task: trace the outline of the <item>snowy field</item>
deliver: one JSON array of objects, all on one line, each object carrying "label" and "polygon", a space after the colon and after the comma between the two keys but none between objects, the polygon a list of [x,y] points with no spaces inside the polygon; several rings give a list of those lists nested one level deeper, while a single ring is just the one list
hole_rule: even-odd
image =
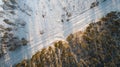
[{"label": "snowy field", "polygon": [[[50,45],[55,41],[58,40],[65,40],[66,37],[71,33],[73,33],[77,31],[84,30],[86,26],[90,23],[98,20],[102,17],[108,13],[112,11],[120,11],[120,0],[107,0],[104,2],[101,1],[103,0],[97,0],[98,1],[100,2],[99,5],[93,8],[90,8],[91,4],[92,3],[96,1],[96,0],[23,0],[18,0],[18,7],[26,11],[24,12],[20,11],[20,9],[16,9],[17,15],[11,17],[9,16],[11,18],[16,19],[14,18],[19,18],[27,22],[25,29],[22,29],[16,32],[16,36],[17,35],[21,37],[26,37],[30,42],[27,46],[23,46],[15,51],[9,52],[2,58],[0,58],[0,67],[11,67],[15,64],[19,62],[24,59],[28,59],[32,57],[31,56],[41,49]],[[72,13],[70,17],[66,16],[66,12]],[[2,4],[1,0],[0,0],[0,4]],[[65,20],[68,19],[69,19],[69,21]],[[63,20],[63,22],[60,21]],[[42,35],[41,33],[42,31]]]}]

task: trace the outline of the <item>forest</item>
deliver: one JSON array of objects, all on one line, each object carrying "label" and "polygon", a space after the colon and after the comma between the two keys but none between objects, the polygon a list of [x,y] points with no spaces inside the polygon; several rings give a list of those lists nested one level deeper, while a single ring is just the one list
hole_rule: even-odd
[{"label": "forest", "polygon": [[31,59],[25,59],[19,63],[14,66],[17,67],[119,67],[120,65],[120,33],[120,12],[112,11],[100,19],[99,21],[91,23],[88,26],[84,31],[80,31],[73,33],[70,34],[66,39],[66,41],[61,41],[63,40],[58,41],[55,41],[53,45],[49,46],[48,48],[44,48],[33,55]]}]

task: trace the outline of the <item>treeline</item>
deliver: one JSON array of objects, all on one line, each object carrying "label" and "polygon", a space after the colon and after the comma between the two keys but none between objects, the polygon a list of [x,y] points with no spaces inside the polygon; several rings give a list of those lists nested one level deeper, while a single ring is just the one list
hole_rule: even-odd
[{"label": "treeline", "polygon": [[120,65],[120,30],[120,12],[115,12],[113,11],[109,13],[104,17],[102,18],[97,22],[93,23],[90,23],[88,27],[87,27],[85,31],[81,32],[82,31],[76,32],[78,33],[70,34],[66,39],[66,41],[59,41],[55,42],[53,46],[49,46],[48,48],[45,48],[38,52],[34,55],[33,55],[31,59],[26,59],[14,66],[17,67],[119,67]]}]

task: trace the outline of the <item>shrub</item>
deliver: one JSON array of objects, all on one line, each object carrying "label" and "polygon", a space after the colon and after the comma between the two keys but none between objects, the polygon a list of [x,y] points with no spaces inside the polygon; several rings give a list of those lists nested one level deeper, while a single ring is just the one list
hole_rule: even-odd
[{"label": "shrub", "polygon": [[8,31],[12,31],[12,28],[9,27],[4,30]]},{"label": "shrub", "polygon": [[10,0],[12,4],[16,4],[17,3],[16,0]]},{"label": "shrub", "polygon": [[15,46],[13,46],[9,48],[9,51],[14,51],[15,50]]},{"label": "shrub", "polygon": [[67,21],[71,20],[69,19],[65,20]]},{"label": "shrub", "polygon": [[15,26],[15,24],[11,22],[7,19],[2,20],[6,23],[6,24]]},{"label": "shrub", "polygon": [[63,18],[62,20],[61,18],[61,22],[64,22]]},{"label": "shrub", "polygon": [[110,19],[106,17],[104,17],[99,20],[104,21],[108,21]]},{"label": "shrub", "polygon": [[93,2],[90,7],[91,8],[93,8],[99,5],[99,2]]},{"label": "shrub", "polygon": [[70,13],[68,11],[66,15],[69,17],[71,17],[73,15]]},{"label": "shrub", "polygon": [[15,15],[16,13],[14,11],[10,11],[11,14]]},{"label": "shrub", "polygon": [[68,43],[70,41],[71,41],[74,36],[72,35],[74,34],[70,34],[67,38]]},{"label": "shrub", "polygon": [[22,45],[27,45],[28,41],[24,38],[22,38],[21,41]]}]

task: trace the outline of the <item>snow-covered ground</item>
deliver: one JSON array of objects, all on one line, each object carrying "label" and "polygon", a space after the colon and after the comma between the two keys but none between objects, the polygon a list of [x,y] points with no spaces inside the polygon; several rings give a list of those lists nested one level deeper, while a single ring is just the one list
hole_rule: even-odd
[{"label": "snow-covered ground", "polygon": [[[27,46],[23,46],[15,51],[9,52],[2,58],[0,58],[0,67],[11,67],[15,64],[21,61],[21,60],[31,58],[31,56],[41,49],[50,45],[56,40],[65,40],[66,37],[71,33],[81,30],[85,29],[86,26],[90,23],[98,20],[106,14],[110,12],[111,11],[120,11],[120,0],[107,0],[104,2],[101,1],[103,0],[19,0],[17,1],[19,8],[20,9],[16,9],[16,12],[17,14],[14,19],[18,18],[26,22],[27,24],[25,28],[26,29],[22,29],[16,32],[16,36],[17,35],[21,37],[26,37],[30,42]],[[100,1],[100,4],[94,8],[90,9],[91,3],[92,3],[96,1]],[[68,17],[66,15],[66,11],[72,14],[70,15],[72,16]],[[66,19],[71,19],[68,21],[66,21]],[[61,22],[62,18],[64,22]],[[1,4],[3,3],[1,2],[0,2]],[[25,10],[24,12],[22,11]],[[43,34],[40,33],[42,32]],[[1,18],[0,20],[1,22]]]}]

